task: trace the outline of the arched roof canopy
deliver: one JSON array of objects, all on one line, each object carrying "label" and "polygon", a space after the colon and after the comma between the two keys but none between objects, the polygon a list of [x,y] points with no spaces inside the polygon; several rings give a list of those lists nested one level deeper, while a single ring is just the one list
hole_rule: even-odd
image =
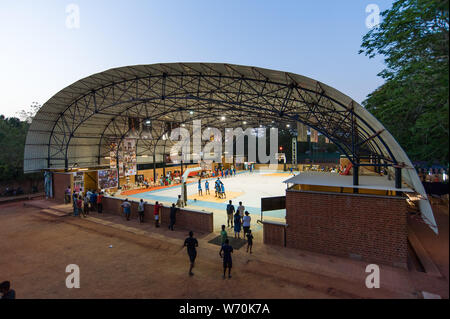
[{"label": "arched roof canopy", "polygon": [[[128,122],[131,117],[141,124],[150,118],[152,124],[147,133],[140,132],[138,154],[155,155],[157,147],[167,142],[161,138],[167,129],[165,123],[178,123],[189,127],[193,119],[202,119],[202,125],[220,128],[243,127],[244,119],[248,127],[294,124],[300,122],[316,130],[328,138],[355,164],[364,156],[372,157],[387,167],[403,166],[403,180],[411,187],[426,198],[425,191],[407,155],[387,130],[364,108],[349,97],[324,83],[296,74],[248,66],[213,63],[168,63],[162,64],[128,66],[112,69],[89,76],[76,82],[60,91],[44,104],[35,117],[28,132],[25,150],[24,171],[29,172],[45,169],[68,169],[76,163],[80,166],[91,167],[105,165],[103,158],[109,154],[108,139],[123,139],[129,132]],[[427,208],[428,224],[436,226],[431,210]],[[421,201],[422,205],[430,205],[425,201]],[[221,121],[223,115],[227,120]]]}]

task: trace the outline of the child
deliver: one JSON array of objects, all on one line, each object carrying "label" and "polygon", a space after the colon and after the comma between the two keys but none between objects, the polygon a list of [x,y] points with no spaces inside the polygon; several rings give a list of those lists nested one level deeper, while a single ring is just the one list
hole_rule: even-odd
[{"label": "child", "polygon": [[222,225],[221,227],[222,229],[220,234],[221,236],[221,241],[222,247],[225,243],[225,242],[227,239],[228,238],[227,233],[225,229],[225,225]]},{"label": "child", "polygon": [[252,253],[253,237],[252,232],[251,234],[251,230],[247,230],[247,237],[248,241],[247,250],[247,254],[249,251],[250,248],[250,254]]}]

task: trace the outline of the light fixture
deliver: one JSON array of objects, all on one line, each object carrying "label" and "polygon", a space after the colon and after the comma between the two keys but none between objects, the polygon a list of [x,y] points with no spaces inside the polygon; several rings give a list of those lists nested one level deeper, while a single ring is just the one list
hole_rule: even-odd
[{"label": "light fixture", "polygon": [[245,121],[243,121],[243,124],[246,125],[248,123]]},{"label": "light fixture", "polygon": [[221,118],[222,121],[225,121],[226,119],[225,115],[224,117],[223,115]]},{"label": "light fixture", "polygon": [[190,111],[189,114],[192,115],[195,113],[192,111]]},{"label": "light fixture", "polygon": [[289,128],[290,128],[290,124],[287,124],[286,127]]}]

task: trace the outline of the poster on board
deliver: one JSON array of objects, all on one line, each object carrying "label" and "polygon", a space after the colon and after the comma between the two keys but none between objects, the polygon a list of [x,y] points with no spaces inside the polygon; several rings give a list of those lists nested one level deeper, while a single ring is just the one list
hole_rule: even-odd
[{"label": "poster on board", "polygon": [[105,189],[116,188],[118,185],[118,181],[117,170],[115,169],[110,169],[108,170],[102,170],[98,171],[98,188],[101,189]]}]

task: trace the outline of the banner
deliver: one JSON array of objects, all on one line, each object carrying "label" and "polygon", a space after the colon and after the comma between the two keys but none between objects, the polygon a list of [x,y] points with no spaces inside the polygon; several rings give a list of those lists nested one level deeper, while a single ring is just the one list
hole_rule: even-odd
[{"label": "banner", "polygon": [[103,170],[98,171],[98,188],[101,189],[105,189],[114,188],[118,187],[118,183],[117,168],[113,168],[115,169]]},{"label": "banner", "polygon": [[[123,156],[123,169],[125,176],[136,175],[137,173],[136,147],[136,139],[124,139],[122,144]],[[120,168],[119,166],[119,170],[120,172]],[[120,164],[120,159],[119,162]]]},{"label": "banner", "polygon": [[307,130],[307,126],[299,122],[297,122],[297,134],[298,132],[297,141],[300,142],[308,142]]}]

